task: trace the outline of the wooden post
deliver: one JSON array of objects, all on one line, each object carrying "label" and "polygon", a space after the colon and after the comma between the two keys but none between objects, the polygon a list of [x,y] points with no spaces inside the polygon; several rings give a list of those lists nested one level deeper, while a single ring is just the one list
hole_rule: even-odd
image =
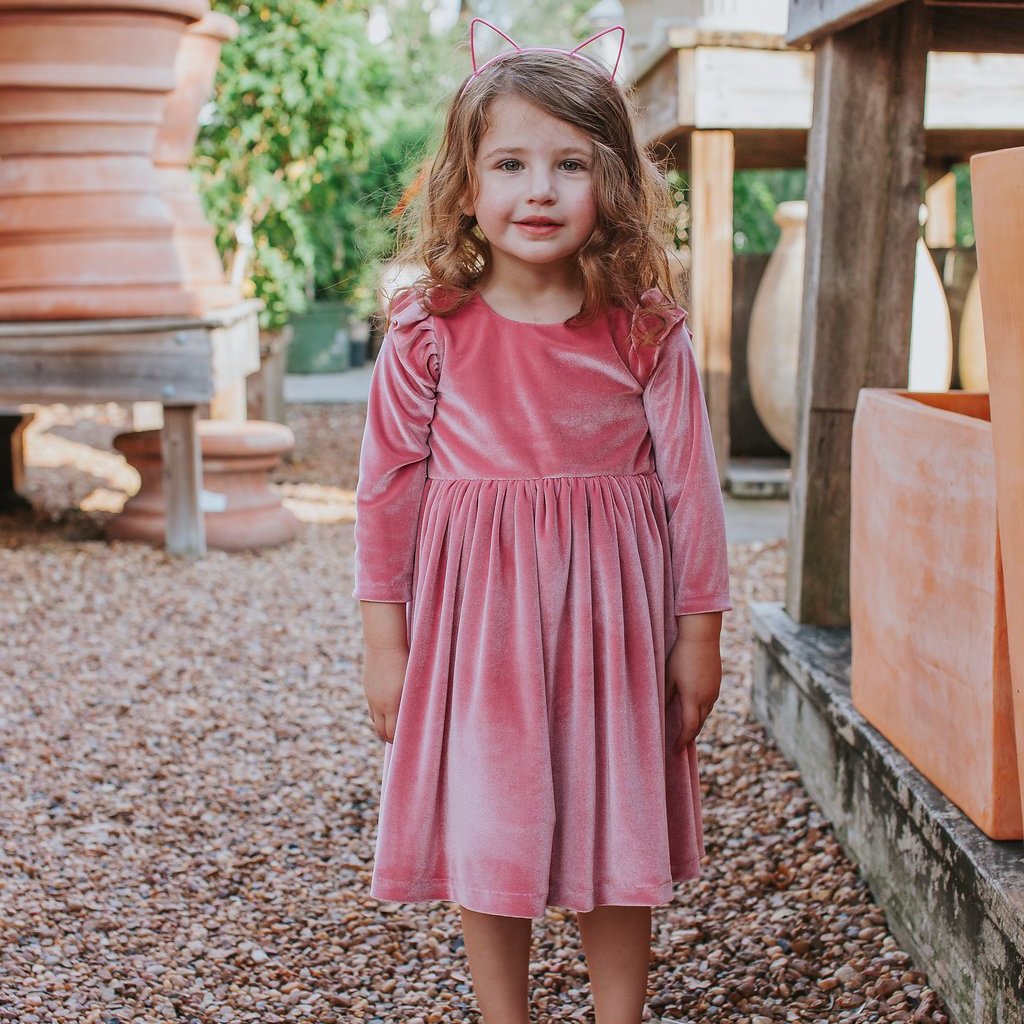
[{"label": "wooden post", "polygon": [[808,142],[808,223],[798,383],[798,436],[793,461],[786,609],[795,622],[843,627],[849,623],[850,480],[852,420],[860,387],[906,387],[924,148],[923,116],[930,15],[922,0],[911,1],[822,39],[815,44],[815,87],[812,125]]},{"label": "wooden post", "polygon": [[34,418],[34,413],[22,413],[18,410],[0,408],[0,513],[4,513],[31,508],[31,503],[27,501],[21,493],[24,482],[24,431]]},{"label": "wooden post", "polygon": [[221,420],[236,422],[244,422],[247,418],[246,381],[245,377],[239,377],[226,387],[212,396],[210,404],[210,419]]},{"label": "wooden post", "polygon": [[690,181],[691,317],[696,354],[702,374],[720,480],[725,482],[730,452],[729,403],[731,364],[732,269],[733,261],[733,205],[734,139],[731,131],[693,131],[690,141]]},{"label": "wooden post", "polygon": [[196,556],[206,555],[205,526],[201,506],[202,472],[201,453],[197,433],[198,411],[196,406],[166,406],[164,410],[164,427],[162,433],[163,488],[166,504],[166,547],[169,553]]}]

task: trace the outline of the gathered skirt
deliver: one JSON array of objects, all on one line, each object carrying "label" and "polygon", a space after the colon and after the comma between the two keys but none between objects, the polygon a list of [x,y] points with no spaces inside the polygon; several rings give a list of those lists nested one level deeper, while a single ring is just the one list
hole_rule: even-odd
[{"label": "gathered skirt", "polygon": [[410,654],[393,743],[386,743],[372,895],[394,901],[451,900],[479,912],[520,917],[541,916],[548,905],[586,912],[600,905],[658,905],[671,901],[674,882],[698,877],[703,843],[695,745],[674,751],[682,720],[677,699],[665,710],[665,659],[675,639],[668,527],[661,481],[653,473],[502,479],[427,478],[423,496],[408,617]]}]

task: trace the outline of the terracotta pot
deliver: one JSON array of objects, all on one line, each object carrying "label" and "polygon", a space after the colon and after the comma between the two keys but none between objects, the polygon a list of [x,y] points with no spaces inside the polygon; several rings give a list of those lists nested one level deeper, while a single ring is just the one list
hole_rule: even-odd
[{"label": "terracotta pot", "polygon": [[58,4],[32,0],[0,0],[0,319],[9,320],[199,313],[202,302],[187,289],[175,243],[171,215],[161,196],[152,157],[166,96],[174,86],[173,65],[183,31],[208,11],[206,0],[66,0]]},{"label": "terracotta pot", "polygon": [[[993,439],[1000,533],[1002,538],[1007,615],[1011,627],[1009,639],[1018,760],[1024,777],[1024,401],[1024,196],[1024,147],[973,156],[971,163],[973,206],[991,400]],[[1024,803],[1024,785],[1019,796]]]},{"label": "terracotta pot", "polygon": [[[234,422],[203,420],[197,425],[203,464],[203,487],[209,507],[204,513],[207,546],[227,550],[243,550],[281,544],[295,537],[298,522],[269,488],[267,473],[277,465],[281,456],[294,447],[294,438],[287,426],[259,421]],[[161,547],[165,542],[166,508],[163,486],[160,430],[149,430],[119,434],[113,444],[141,474],[141,490],[127,502],[123,511],[111,519],[106,530],[110,539],[141,540]]]},{"label": "terracotta pot", "polygon": [[958,363],[961,385],[965,390],[980,391],[988,391],[988,378],[979,279],[977,274],[972,281],[965,299],[961,321],[959,337],[959,354]]},{"label": "terracotta pot", "polygon": [[857,710],[988,835],[999,840],[1024,837],[1013,723],[1007,624],[997,528],[995,467],[987,395],[955,393],[931,394],[865,389],[859,395],[853,430],[851,556],[852,699]]},{"label": "terracotta pot", "polygon": [[204,307],[212,309],[241,301],[241,294],[228,283],[216,245],[214,231],[207,222],[192,178],[187,169],[198,133],[200,112],[211,91],[219,62],[222,44],[237,37],[239,27],[229,16],[212,13],[188,28],[181,40],[174,68],[176,86],[167,98],[164,116],[155,144],[154,157],[162,195],[170,210],[174,223],[174,236],[185,279],[190,290],[200,295]]}]

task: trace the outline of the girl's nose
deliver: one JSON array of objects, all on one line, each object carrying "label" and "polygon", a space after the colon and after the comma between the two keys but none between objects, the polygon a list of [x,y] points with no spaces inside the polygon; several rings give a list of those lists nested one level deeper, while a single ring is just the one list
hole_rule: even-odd
[{"label": "girl's nose", "polygon": [[545,171],[536,171],[530,178],[527,197],[528,201],[547,203],[555,200],[555,194],[552,176]]}]

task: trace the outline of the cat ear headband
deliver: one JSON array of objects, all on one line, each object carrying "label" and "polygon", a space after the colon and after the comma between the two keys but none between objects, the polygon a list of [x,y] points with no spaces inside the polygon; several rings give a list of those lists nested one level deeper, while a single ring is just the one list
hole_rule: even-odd
[{"label": "cat ear headband", "polygon": [[[531,52],[551,52],[588,61],[603,72],[607,72],[607,67],[581,51],[606,35],[619,32],[619,46],[614,64],[609,77],[614,80],[620,62],[625,40],[625,30],[623,26],[616,26],[605,29],[586,40],[571,50],[548,47],[521,47],[505,33],[482,18],[473,18],[470,24],[469,38],[471,59],[473,71],[463,86],[462,93],[489,66],[516,54]],[[476,47],[476,29],[479,24],[495,33],[508,43],[513,49],[501,51],[481,64],[477,64]],[[391,214],[395,218],[400,217],[408,205],[421,190],[428,176],[428,171],[425,167],[404,192]]]},{"label": "cat ear headband", "polygon": [[[607,71],[606,66],[581,51],[598,40],[613,33],[620,33],[619,46],[610,77],[614,81],[620,61],[625,41],[625,28],[619,25],[605,29],[592,36],[571,50],[567,50],[551,47],[521,47],[503,31],[481,18],[473,18],[470,24],[469,34],[471,59],[473,71],[463,88],[463,92],[486,68],[519,53],[538,52],[559,53],[568,57],[586,60],[603,71]],[[477,63],[476,46],[476,31],[478,25],[483,26],[499,36],[513,48],[502,51],[480,64]]]}]

